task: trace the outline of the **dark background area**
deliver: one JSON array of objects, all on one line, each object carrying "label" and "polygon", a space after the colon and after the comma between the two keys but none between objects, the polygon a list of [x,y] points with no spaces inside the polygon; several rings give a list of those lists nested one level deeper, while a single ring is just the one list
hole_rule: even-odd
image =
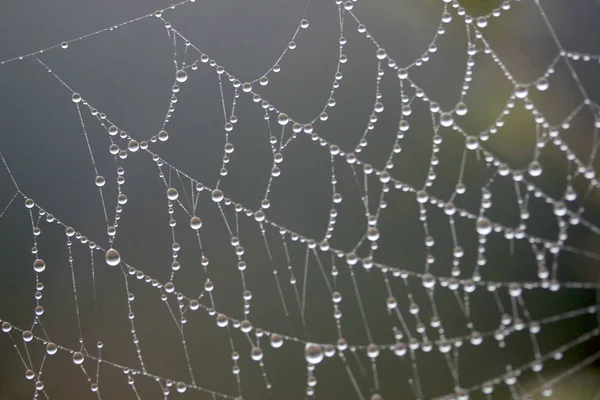
[{"label": "dark background area", "polygon": [[[62,1],[57,4],[23,1],[5,6],[0,19],[0,97],[0,150],[20,192],[3,164],[0,170],[0,210],[9,205],[0,218],[0,318],[16,327],[0,337],[0,399],[32,399],[38,374],[45,387],[37,398],[162,399],[166,379],[191,383],[189,363],[198,387],[246,400],[307,398],[304,342],[335,343],[339,339],[331,302],[332,269],[338,269],[334,290],[341,292],[342,333],[353,350],[328,358],[316,366],[316,399],[369,399],[375,392],[388,399],[417,398],[410,383],[417,368],[424,399],[455,393],[447,361],[437,348],[400,357],[384,348],[377,359],[377,385],[365,349],[368,344],[395,344],[393,327],[404,329],[396,314],[387,311],[386,277],[412,337],[437,343],[440,332],[428,325],[434,309],[420,279],[428,252],[415,194],[390,187],[383,197],[387,207],[377,207],[383,186],[376,174],[364,175],[364,163],[382,171],[395,142],[402,104],[396,71],[383,60],[379,89],[385,109],[366,136],[369,144],[356,154],[362,163],[352,166],[338,155],[332,164],[328,146],[300,132],[281,150],[277,109],[301,124],[312,122],[318,137],[350,154],[363,137],[376,99],[378,61],[374,44],[348,12],[343,12],[346,62],[326,122],[317,119],[330,97],[339,57],[340,15],[335,1],[194,1],[80,40],[72,40],[171,5],[159,0]],[[535,360],[528,329],[507,336],[503,349],[490,333],[478,347],[469,344],[470,322],[478,332],[494,332],[502,317],[495,298],[483,283],[471,294],[441,286],[439,279],[432,294],[447,338],[466,338],[458,353],[460,387],[471,388]],[[407,66],[424,54],[436,32],[444,7],[443,1],[383,0],[356,2],[352,11],[396,65]],[[481,29],[490,46],[519,82],[534,82],[560,53],[533,0],[512,1],[510,9]],[[590,284],[588,289],[524,289],[523,298],[532,319],[537,321],[597,304],[598,234],[581,224],[568,228],[568,238],[557,259],[557,280]],[[452,110],[459,99],[467,62],[465,23],[449,3],[453,20],[436,40],[437,50],[423,66],[410,68],[410,79],[445,110]],[[586,313],[544,325],[536,337],[542,355],[551,355],[540,374],[524,370],[515,391],[526,393],[600,350],[596,336],[564,352],[562,360],[553,360],[552,351],[598,328],[597,313]],[[454,119],[469,136],[487,132],[499,117],[515,87],[489,55],[477,54],[466,102],[470,112]],[[520,224],[515,185],[510,177],[498,177],[484,161],[484,153],[468,152],[463,180],[468,190],[454,199],[456,206],[478,216],[483,186],[491,189],[493,205],[484,215],[507,227]],[[434,133],[427,104],[415,98],[400,152],[392,156],[391,176],[418,190],[424,186],[430,166]],[[600,54],[599,9],[597,1],[542,0],[542,4],[561,44],[569,51]],[[569,175],[579,197],[568,205],[592,226],[600,226],[599,197],[581,174],[573,174],[564,152],[550,142],[540,152],[543,175],[529,179],[554,200],[563,197]],[[527,240],[508,240],[494,232],[486,241],[486,265],[479,268],[482,281],[539,282],[534,252]],[[535,155],[536,123],[519,98],[501,128],[481,145],[515,170],[525,170]],[[583,100],[565,60],[558,60],[547,92],[530,87],[530,98],[552,126],[559,125]],[[430,195],[448,202],[456,189],[465,143],[463,134],[440,127],[442,140]],[[312,250],[290,233],[319,242],[324,238],[332,205],[338,211],[330,247],[367,257],[365,193],[380,234],[373,256],[378,265],[368,270],[359,265],[351,268],[331,251]],[[428,229],[435,241],[430,272],[440,278],[451,277],[453,243],[447,215],[437,206],[426,204]],[[594,169],[598,129],[593,126],[600,108],[593,113],[585,106],[560,135],[577,157]],[[598,392],[598,373],[593,364],[555,385],[555,399],[591,399]],[[556,242],[559,225],[550,203],[530,196],[526,233]],[[478,240],[474,219],[455,216],[458,242],[465,250],[458,280],[469,280],[476,269]],[[126,195],[113,244],[122,257],[121,267],[108,267],[103,254],[111,245],[106,225],[113,225],[118,194],[117,167],[125,168],[122,192]],[[271,348],[269,336],[244,335],[232,322],[244,320],[244,290],[252,291],[248,318],[254,327],[287,336],[281,349]],[[592,101],[599,102],[598,58],[591,61],[570,61]],[[264,234],[253,216],[234,212],[236,202],[253,212],[260,208],[269,184],[274,152],[282,153],[281,175],[271,181]],[[227,74],[247,83],[268,75],[268,86],[255,81],[251,87],[275,108],[267,112],[240,87],[236,92]],[[108,217],[107,224],[86,137],[69,87],[88,102],[79,106],[98,173],[107,179],[102,191]],[[234,147],[225,176],[220,176],[226,140],[223,106],[238,119],[228,137]],[[500,1],[462,1],[469,15],[485,15],[501,5]],[[223,397],[191,388],[181,395],[172,385],[168,398],[207,399]],[[93,251],[74,237],[70,254],[64,229],[68,226],[101,246]],[[218,185],[233,204],[217,206],[208,190],[194,192],[198,182],[212,189]],[[229,228],[239,237],[247,266],[242,279]],[[409,313],[410,295],[418,305],[427,335],[417,334],[417,320]],[[35,323],[36,281],[43,282],[41,326]],[[174,229],[169,226],[168,187],[177,188],[180,197],[173,207]],[[185,62],[188,78],[174,94],[175,60],[180,69]],[[232,373],[232,343],[239,355],[241,392]],[[152,278],[163,284],[172,281],[182,301],[152,285]],[[201,247],[188,221],[193,214],[202,218]],[[149,142],[148,151],[127,152],[129,138]],[[170,103],[175,108],[166,125],[168,141],[151,140],[162,129]],[[304,17],[311,24],[294,38],[297,48],[283,52]],[[219,79],[214,67],[200,61],[200,51],[228,71]],[[218,328],[211,307],[231,318],[229,328]],[[500,381],[492,398],[518,398]],[[97,393],[89,390],[96,377],[99,339],[103,344]],[[497,291],[506,313],[513,314],[506,286]],[[343,202],[332,203],[332,165]],[[62,346],[56,355],[45,357],[45,339]],[[70,40],[67,49],[55,48],[21,59],[17,57]],[[385,265],[410,272],[406,280],[382,270]],[[264,352],[263,366],[250,358],[256,342]],[[180,244],[178,272],[172,270],[174,240]],[[46,270],[37,275],[31,267],[36,257],[45,260]],[[73,364],[72,351],[81,351],[87,356],[82,366]],[[112,142],[127,153],[126,159],[109,153]],[[37,338],[25,345],[21,331],[30,329]],[[107,134],[112,123],[131,137]],[[460,309],[467,297],[472,314],[468,319]],[[188,310],[189,301],[200,295],[198,311]],[[165,28],[165,20],[192,44],[177,36]],[[292,136],[291,123],[284,128],[283,143]],[[90,114],[91,107],[106,115],[107,121]],[[410,97],[416,92],[404,81],[404,93]],[[36,201],[31,216],[24,198]],[[211,293],[204,291],[207,278],[215,285]],[[31,381],[24,377],[28,367],[37,375]],[[180,326],[180,303],[188,322]],[[143,376],[137,346],[149,376]],[[546,251],[545,261],[550,268],[554,259]],[[486,398],[476,389],[471,398]],[[164,161],[157,168],[154,152]],[[275,151],[268,140],[276,135]],[[282,71],[270,70],[277,61]],[[132,325],[139,343],[133,344]],[[48,223],[47,212],[58,219]],[[272,386],[268,391],[263,372]]]}]

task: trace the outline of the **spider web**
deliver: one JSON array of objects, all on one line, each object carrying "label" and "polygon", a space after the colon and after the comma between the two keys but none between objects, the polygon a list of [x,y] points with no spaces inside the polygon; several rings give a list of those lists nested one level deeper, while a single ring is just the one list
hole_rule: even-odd
[{"label": "spider web", "polygon": [[[59,156],[74,175],[35,189],[53,158],[25,168],[16,164],[21,151],[3,144],[3,208],[0,214],[5,260],[16,268],[3,272],[2,343],[13,346],[7,374],[23,376],[19,383],[3,383],[15,398],[173,398],[218,399],[300,398],[414,399],[527,398],[550,396],[559,384],[598,361],[597,274],[594,269],[600,256],[594,249],[600,225],[595,207],[598,183],[595,170],[600,114],[593,86],[586,84],[578,65],[591,66],[596,78],[600,56],[565,49],[541,1],[504,1],[488,13],[471,16],[459,1],[438,1],[437,25],[424,53],[408,63],[393,59],[403,48],[378,36],[360,16],[369,6],[351,1],[305,6],[286,46],[268,70],[247,81],[207,52],[181,16],[204,12],[205,2],[188,0],[104,29],[1,62],[3,68],[20,64],[46,72],[44,85],[55,85],[40,102],[55,103],[76,150]],[[84,42],[123,32],[137,42],[146,40],[134,27],[166,36],[169,86],[164,117],[150,135],[125,111],[78,88],[60,62]],[[551,60],[533,79],[521,80],[493,43],[492,27],[522,12],[533,13],[552,43]],[[328,73],[310,67],[310,55],[294,56],[323,38],[331,28],[336,66]],[[442,77],[453,72],[444,46],[461,45],[461,85],[451,87],[428,76],[427,66],[436,65]],[[302,88],[305,81],[277,78],[304,62],[309,76],[325,74],[328,85],[318,98]],[[321,110],[303,119],[292,98],[309,98]],[[500,83],[494,96],[476,87],[491,77]],[[369,89],[351,87],[362,76]],[[86,55],[67,60],[71,66]],[[577,99],[571,107],[564,98]]]}]

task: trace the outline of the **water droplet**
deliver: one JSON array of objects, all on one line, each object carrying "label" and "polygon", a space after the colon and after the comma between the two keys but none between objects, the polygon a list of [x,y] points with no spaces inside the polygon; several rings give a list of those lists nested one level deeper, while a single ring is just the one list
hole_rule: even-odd
[{"label": "water droplet", "polygon": [[135,140],[130,140],[130,142],[128,144],[128,150],[131,152],[137,152],[139,149],[139,143]]},{"label": "water droplet", "polygon": [[416,198],[418,202],[422,204],[426,203],[429,199],[429,195],[428,194],[425,190],[420,190],[416,192]]},{"label": "water droplet", "polygon": [[374,227],[372,227],[368,229],[367,234],[367,238],[371,241],[376,241],[379,239],[380,235],[378,229]]},{"label": "water droplet", "polygon": [[174,188],[169,188],[167,191],[167,198],[172,201],[174,201],[178,199],[178,191]]},{"label": "water droplet", "polygon": [[312,343],[307,343],[305,346],[305,355],[306,361],[310,364],[319,364],[323,360],[324,356],[322,347],[318,344]]},{"label": "water droplet", "polygon": [[435,278],[432,274],[428,273],[427,273],[423,275],[422,280],[423,286],[426,288],[432,288],[434,287],[436,282]]},{"label": "water droplet", "polygon": [[202,222],[200,218],[196,216],[195,216],[190,219],[190,225],[192,229],[197,230],[202,226]]},{"label": "water droplet", "polygon": [[224,198],[223,192],[219,189],[214,189],[212,192],[212,200],[215,202],[221,202]]},{"label": "water droplet", "polygon": [[44,271],[46,266],[45,267],[45,262],[41,259],[36,259],[33,264],[33,267],[36,272],[40,273]]},{"label": "water droplet", "polygon": [[177,382],[176,387],[177,392],[182,393],[186,392],[187,388],[187,385],[183,382],[179,381],[181,382]]},{"label": "water droplet", "polygon": [[48,342],[46,346],[46,351],[48,355],[53,355],[57,353],[58,349],[57,345],[56,344],[52,342]]},{"label": "water droplet", "polygon": [[27,342],[31,342],[33,339],[33,335],[31,331],[27,330],[25,331],[23,331],[22,336],[24,341]]},{"label": "water droplet", "polygon": [[549,87],[549,83],[547,79],[543,77],[539,79],[538,79],[536,83],[536,88],[540,91],[546,91]]},{"label": "water droplet", "polygon": [[83,363],[84,359],[84,357],[82,353],[80,352],[75,352],[73,355],[73,362],[78,365]]},{"label": "water droplet", "polygon": [[118,251],[112,248],[110,248],[106,253],[105,257],[106,261],[109,266],[116,266],[120,264],[121,259],[120,255]]},{"label": "water droplet", "polygon": [[160,130],[162,131],[159,131],[158,138],[160,141],[164,142],[168,140],[169,136],[168,132],[164,130]]},{"label": "water droplet", "polygon": [[271,346],[274,348],[280,348],[283,344],[283,339],[281,335],[274,333],[275,334],[271,334]]},{"label": "water droplet", "polygon": [[515,96],[518,98],[523,99],[528,96],[528,87],[525,85],[521,84],[517,84],[515,87]]},{"label": "water droplet", "polygon": [[563,201],[558,201],[554,203],[554,214],[557,216],[561,217],[567,214],[568,210],[568,209],[566,205]]},{"label": "water droplet", "polygon": [[459,102],[456,107],[455,111],[457,115],[462,116],[466,115],[468,113],[468,109],[465,103],[463,102]]},{"label": "water droplet", "polygon": [[281,125],[286,125],[289,123],[289,119],[288,115],[284,113],[280,113],[278,117],[278,123]]},{"label": "water droplet", "polygon": [[220,313],[217,317],[217,325],[222,328],[227,326],[229,321],[228,320],[228,319],[225,315],[221,314]]},{"label": "water droplet", "polygon": [[484,236],[489,235],[492,231],[492,224],[490,220],[486,217],[479,217],[476,222],[476,229],[479,234]]},{"label": "water droplet", "polygon": [[449,127],[453,125],[454,121],[451,113],[447,112],[442,112],[440,115],[440,124],[445,127]]},{"label": "water droplet", "polygon": [[477,137],[473,136],[467,136],[466,138],[465,145],[468,150],[476,150],[479,146],[479,141]]},{"label": "water droplet", "polygon": [[102,187],[104,186],[106,182],[104,177],[102,176],[97,176],[95,179],[95,183],[97,187]]},{"label": "water droplet", "polygon": [[187,74],[185,70],[178,70],[176,73],[176,80],[181,83],[185,82],[188,78]]},{"label": "water droplet", "polygon": [[261,348],[257,347],[253,347],[251,351],[251,358],[255,361],[261,361],[263,357],[263,352]]},{"label": "water droplet", "polygon": [[528,172],[531,176],[536,177],[540,176],[542,174],[543,170],[541,165],[536,159],[529,164],[528,168]]},{"label": "water droplet", "polygon": [[379,347],[375,344],[369,344],[367,347],[367,356],[373,359],[377,357],[379,357],[378,356],[380,352]]}]

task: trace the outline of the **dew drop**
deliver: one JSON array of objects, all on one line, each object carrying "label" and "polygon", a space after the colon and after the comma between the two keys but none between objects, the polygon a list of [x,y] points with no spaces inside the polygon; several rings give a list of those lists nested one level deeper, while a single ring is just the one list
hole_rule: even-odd
[{"label": "dew drop", "polygon": [[289,123],[289,119],[288,115],[284,113],[280,113],[278,117],[278,123],[283,126],[283,125],[287,125]]},{"label": "dew drop", "polygon": [[109,266],[116,266],[120,264],[121,259],[120,255],[118,251],[112,248],[110,248],[106,253],[105,257],[106,261]]},{"label": "dew drop", "polygon": [[45,267],[45,262],[41,259],[36,259],[33,264],[34,271],[40,273],[44,271],[46,266]]},{"label": "dew drop", "polygon": [[492,231],[492,224],[490,220],[486,217],[479,217],[476,222],[476,229],[479,234],[484,236],[489,235]]},{"label": "dew drop", "polygon": [[187,388],[187,385],[183,382],[179,381],[181,382],[177,382],[176,387],[177,392],[182,393],[186,392]]},{"label": "dew drop", "polygon": [[128,150],[131,152],[136,152],[138,151],[140,147],[139,143],[135,140],[130,140],[130,141],[128,144]]},{"label": "dew drop", "polygon": [[82,364],[84,360],[84,357],[82,353],[80,352],[75,352],[73,355],[73,362],[78,365]]},{"label": "dew drop", "polygon": [[451,113],[447,112],[442,112],[440,115],[440,124],[445,127],[449,127],[453,125],[454,121]]},{"label": "dew drop", "polygon": [[188,78],[187,74],[185,70],[178,70],[176,73],[176,80],[181,83],[185,82]]},{"label": "dew drop", "polygon": [[521,84],[517,84],[515,87],[515,96],[518,98],[523,99],[528,96],[528,87],[525,85]]},{"label": "dew drop", "polygon": [[549,87],[549,83],[547,79],[543,77],[539,79],[538,79],[536,83],[536,88],[540,91],[546,91]]},{"label": "dew drop", "polygon": [[263,353],[262,349],[258,347],[254,347],[251,351],[251,358],[255,361],[261,361],[263,357]]},{"label": "dew drop", "polygon": [[214,189],[212,192],[212,200],[215,202],[221,202],[224,198],[223,192],[219,189]]},{"label": "dew drop", "polygon": [[318,344],[312,343],[307,343],[305,346],[305,355],[306,361],[310,364],[319,364],[323,360],[324,356],[322,347]]},{"label": "dew drop", "polygon": [[23,331],[22,336],[24,341],[27,342],[31,342],[33,339],[33,335],[31,331],[27,330],[25,331]]},{"label": "dew drop", "polygon": [[202,222],[200,218],[196,216],[195,216],[190,219],[190,227],[195,230],[199,230],[202,225]]},{"label": "dew drop", "polygon": [[174,201],[178,199],[178,191],[174,188],[169,188],[167,191],[167,198],[172,201]]},{"label": "dew drop", "polygon": [[536,177],[540,176],[541,175],[543,170],[541,165],[536,159],[529,164],[528,168],[528,172],[531,176]]},{"label": "dew drop", "polygon": [[271,346],[274,348],[280,348],[283,344],[283,339],[281,335],[277,334],[271,334]]},{"label": "dew drop", "polygon": [[48,355],[53,355],[57,353],[58,349],[57,345],[56,344],[52,342],[48,342],[46,346],[46,351]]}]

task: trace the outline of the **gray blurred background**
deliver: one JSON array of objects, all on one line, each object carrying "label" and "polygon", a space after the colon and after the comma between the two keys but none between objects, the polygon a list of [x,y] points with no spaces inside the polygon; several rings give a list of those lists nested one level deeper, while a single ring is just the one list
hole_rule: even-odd
[{"label": "gray blurred background", "polygon": [[[235,90],[223,74],[223,100],[215,68],[199,62],[197,70],[188,69],[168,125],[169,139],[117,160],[108,150],[112,140],[125,150],[128,140],[110,136],[83,104],[82,113],[97,168],[108,182],[102,189],[110,220],[114,219],[117,194],[117,163],[125,169],[123,191],[127,196],[114,243],[124,262],[165,284],[171,278],[172,242],[166,187],[152,156],[155,151],[167,163],[160,168],[189,210],[192,182],[215,188],[222,162],[225,137],[222,100],[230,117]],[[311,24],[294,39],[298,46],[278,61],[282,71],[268,73],[269,85],[253,84],[253,89],[294,121],[306,123],[317,117],[329,98],[339,55],[340,18],[335,1],[300,0],[218,1],[197,0],[163,12],[162,18],[241,82],[256,80],[272,68],[304,17]],[[132,302],[140,351],[148,372],[166,379],[191,382],[181,337],[175,320],[180,317],[176,298],[161,302],[161,290],[105,264],[102,250],[94,252],[93,268],[87,243],[73,242],[73,276],[63,226],[41,219],[37,255],[45,260],[42,325],[32,332],[74,351],[80,348],[73,279],[76,287],[83,342],[90,355],[97,356],[96,341],[103,340],[102,359],[139,370],[140,364],[130,330],[126,282],[136,299]],[[0,150],[23,194],[35,200],[34,222],[41,207],[106,250],[109,246],[106,223],[87,144],[70,91],[32,56],[0,64]],[[113,123],[139,141],[154,137],[162,127],[175,79],[173,36],[160,18],[150,17],[36,55],[40,61]],[[270,261],[260,229],[254,219],[239,214],[239,228],[246,263],[245,282],[252,295],[249,318],[255,327],[318,343],[334,343],[338,339],[330,294],[316,259],[303,243],[286,238],[291,264],[287,260],[278,230],[267,225],[265,234],[273,257]],[[306,398],[306,365],[303,345],[287,339],[281,349],[271,349],[268,337],[260,338],[265,372],[273,387],[267,391],[259,365],[250,358],[250,343],[237,328],[230,332],[240,359],[241,394],[232,371],[230,337],[203,308],[186,312],[185,339],[197,386],[249,400]],[[170,5],[160,0],[63,1],[54,3],[23,1],[4,5],[0,18],[0,60],[7,60],[124,22]],[[309,238],[322,240],[332,204],[330,152],[302,132],[284,150],[280,176],[271,183],[267,219]],[[316,121],[313,128],[321,137],[351,153],[363,135],[375,101],[377,66],[374,43],[357,31],[357,22],[345,13],[343,76],[327,121]],[[264,197],[274,159],[263,109],[240,89],[234,110],[238,120],[229,138],[235,147],[219,186],[232,201],[256,211]],[[22,329],[32,328],[36,303],[32,223],[20,193],[0,218],[0,318]],[[424,54],[436,31],[444,5],[442,1],[360,0],[352,10],[387,54],[403,67]],[[533,0],[522,0],[482,30],[489,43],[518,81],[529,82],[542,75],[559,52]],[[217,310],[235,319],[243,320],[242,282],[223,216],[207,191],[200,192],[196,214],[204,220],[200,232]],[[426,258],[425,236],[414,194],[391,189],[379,219],[377,262],[422,274]],[[436,42],[438,49],[423,66],[410,70],[410,78],[447,111],[459,100],[466,59],[465,23],[450,6],[453,20]],[[507,369],[533,361],[534,355],[528,331],[510,334],[503,349],[489,336],[478,348],[466,343],[460,350],[460,386],[467,388],[502,375]],[[477,135],[494,123],[514,88],[490,57],[478,53],[468,96],[469,114],[455,119],[466,132]],[[600,53],[598,1],[542,0],[541,4],[566,50],[592,54]],[[347,364],[335,355],[316,366],[316,399],[368,399],[375,392],[370,363],[363,349],[346,353]],[[433,139],[430,113],[417,99],[391,175],[419,189],[427,178]],[[39,371],[45,345],[37,339],[25,346],[18,330],[0,336],[0,399],[32,399],[36,379],[27,380],[20,354]],[[361,198],[364,194],[348,164],[339,158],[334,162],[338,191],[343,197],[330,246],[350,252],[365,233],[367,222]],[[537,128],[519,99],[513,111],[485,147],[515,170],[525,169],[533,157]],[[539,281],[536,262],[528,242],[514,241],[514,253],[501,233],[490,235],[481,279],[496,281]],[[379,89],[385,106],[359,158],[377,169],[384,168],[398,128],[401,103],[395,71],[385,66]],[[83,361],[89,380],[66,350],[55,355],[44,359],[42,379],[48,398],[73,399],[99,398],[89,389],[96,376],[96,361]],[[355,273],[373,343],[393,343],[398,320],[386,311],[387,292],[381,272],[357,267]],[[181,268],[173,279],[176,289],[190,298],[201,294],[206,278],[195,234],[189,227],[189,215],[177,206],[174,211]],[[531,98],[552,124],[558,124],[583,100],[564,61],[558,61],[547,92],[531,91]],[[536,288],[522,295],[534,320],[596,304],[596,290],[562,289],[556,292]],[[152,378],[134,375],[135,392],[122,368],[101,364],[99,386],[102,399],[163,399],[162,387]],[[432,195],[447,201],[456,187],[464,146],[464,137],[444,127]],[[414,373],[410,359],[383,350],[377,361],[380,393],[385,399],[416,398],[409,382]],[[344,338],[355,346],[369,344],[352,279],[344,260],[337,260]],[[425,399],[454,393],[454,384],[444,357],[435,348],[430,354],[417,349],[415,359]],[[587,314],[545,326],[537,336],[543,355],[599,326],[596,314]],[[439,208],[428,205],[429,233],[435,237],[433,275],[450,277],[453,245],[447,217]],[[415,319],[408,313],[407,293],[414,295],[431,341],[440,337],[427,323],[433,312],[420,279],[389,278],[410,329],[417,338]],[[568,171],[565,154],[548,143],[539,156],[545,173],[534,181],[551,197],[563,196]],[[482,188],[493,174],[480,157],[469,151],[465,172],[466,193],[455,200],[457,206],[478,214]],[[493,206],[485,215],[507,226],[517,226],[520,217],[512,181],[497,176],[492,184]],[[562,136],[581,160],[597,168],[590,151],[596,144],[592,113],[581,112]],[[598,259],[564,251],[560,252],[558,280],[598,283]],[[555,386],[555,399],[592,399],[599,387],[597,371],[592,364]],[[437,285],[434,295],[448,338],[470,334],[453,292]],[[475,329],[484,332],[498,328],[500,314],[494,298],[482,285],[469,297]],[[556,241],[558,229],[550,204],[531,198],[527,233]],[[461,264],[461,280],[472,276],[478,252],[473,220],[456,217],[459,242],[466,252]],[[542,374],[547,381],[599,349],[598,339],[591,339],[545,364]],[[593,224],[600,225],[599,197],[593,190],[586,200],[587,181],[580,175],[572,181],[580,196],[570,207]],[[599,101],[598,61],[572,63],[591,99]],[[593,252],[598,248],[597,235],[581,225],[569,228],[568,246]],[[4,165],[0,170],[0,209],[9,203],[17,192]],[[501,5],[501,1],[461,1],[470,15],[484,15]],[[190,66],[201,55],[177,36],[177,62]],[[540,384],[539,376],[529,371],[522,374],[516,391],[523,393]],[[212,399],[210,394],[190,389],[180,395],[172,386],[169,398]],[[382,186],[373,175],[368,178],[372,212]],[[331,272],[334,256],[318,251],[324,271]],[[500,383],[492,398],[518,398]],[[303,325],[294,288],[306,297]],[[276,112],[271,112],[270,126],[277,137],[281,135]],[[235,227],[234,207],[223,207],[228,223]],[[500,299],[510,311],[509,295],[503,289]],[[361,394],[351,385],[347,369],[351,370]],[[369,250],[364,244],[357,252],[363,258]],[[298,283],[291,285],[288,263]],[[355,170],[362,186],[363,175],[360,165]],[[283,300],[272,271],[276,270]],[[485,398],[478,389],[471,398]],[[212,306],[206,295],[200,303]]]}]

